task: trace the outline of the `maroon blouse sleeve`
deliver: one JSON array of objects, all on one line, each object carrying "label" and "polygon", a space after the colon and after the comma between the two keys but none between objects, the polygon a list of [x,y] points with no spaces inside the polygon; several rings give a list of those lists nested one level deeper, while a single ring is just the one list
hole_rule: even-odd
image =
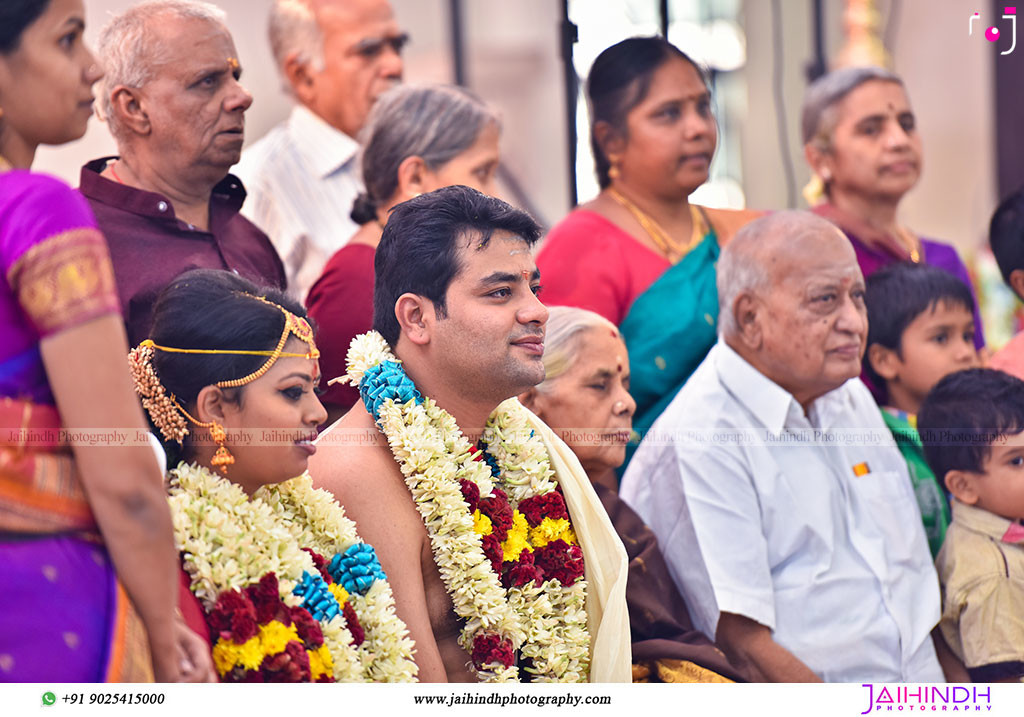
[{"label": "maroon blouse sleeve", "polygon": [[359,244],[343,247],[328,261],[323,273],[311,289],[306,302],[310,317],[314,320],[317,328],[317,345],[320,350],[321,386],[325,391],[321,398],[323,402],[347,409],[354,405],[359,398],[358,390],[350,386],[338,384],[327,386],[327,380],[346,374],[345,360],[352,338],[373,329],[374,247]]}]

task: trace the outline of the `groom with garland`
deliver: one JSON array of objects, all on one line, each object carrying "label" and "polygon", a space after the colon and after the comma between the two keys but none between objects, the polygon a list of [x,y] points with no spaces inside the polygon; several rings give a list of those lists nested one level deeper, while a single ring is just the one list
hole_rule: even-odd
[{"label": "groom with garland", "polygon": [[392,585],[398,613],[416,642],[415,656],[421,681],[631,681],[629,627],[625,598],[626,555],[581,466],[566,445],[513,397],[544,380],[542,353],[547,311],[537,297],[540,276],[530,251],[541,233],[533,218],[505,203],[465,187],[449,187],[406,201],[391,212],[375,257],[374,331],[352,341],[344,379],[359,387],[363,401],[323,434],[309,468],[319,486],[332,491],[376,551]]}]

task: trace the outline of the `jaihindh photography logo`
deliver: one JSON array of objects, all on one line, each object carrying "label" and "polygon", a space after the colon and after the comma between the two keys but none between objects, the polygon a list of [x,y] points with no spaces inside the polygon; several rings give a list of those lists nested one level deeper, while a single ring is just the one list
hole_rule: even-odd
[{"label": "jaihindh photography logo", "polygon": [[965,712],[985,713],[992,709],[990,687],[951,685],[936,686],[932,685],[922,685],[915,687],[862,684],[866,691],[867,708],[859,713],[864,715],[881,712],[954,712],[959,714]]}]

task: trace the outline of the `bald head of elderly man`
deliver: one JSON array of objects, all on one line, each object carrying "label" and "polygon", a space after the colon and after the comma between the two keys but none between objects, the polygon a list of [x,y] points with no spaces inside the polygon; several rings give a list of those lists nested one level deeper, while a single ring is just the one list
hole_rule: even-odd
[{"label": "bald head of elderly man", "polygon": [[240,82],[242,67],[222,10],[210,4],[185,0],[152,0],[138,4],[110,21],[101,34],[98,55],[106,73],[100,95],[101,110],[116,141],[119,155],[90,161],[81,172],[81,191],[89,200],[109,244],[130,338],[136,343],[148,336],[152,304],[160,290],[180,272],[196,268],[229,269],[259,284],[285,288],[284,268],[266,235],[238,213],[246,194],[239,180],[227,173],[239,159],[244,139],[244,115],[253,98]]},{"label": "bald head of elderly man", "polygon": [[658,535],[673,577],[686,598],[698,627],[721,646],[731,658],[768,681],[943,681],[930,633],[940,617],[938,585],[906,467],[869,392],[858,378],[867,330],[863,279],[849,241],[830,223],[807,212],[778,212],[749,224],[725,247],[717,267],[720,308],[719,341],[645,437],[623,478],[621,493]]}]

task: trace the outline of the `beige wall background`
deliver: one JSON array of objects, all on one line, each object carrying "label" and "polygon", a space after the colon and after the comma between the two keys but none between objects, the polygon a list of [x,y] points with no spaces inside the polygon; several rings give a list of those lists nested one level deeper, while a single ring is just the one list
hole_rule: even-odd
[{"label": "beige wall background", "polygon": [[[966,34],[967,5],[959,0],[903,0],[892,33],[894,69],[906,79],[925,146],[924,176],[902,205],[903,222],[921,234],[953,242],[967,254],[983,241],[988,218],[995,205],[992,100],[993,47]],[[464,0],[466,56],[469,86],[501,110],[504,122],[503,161],[529,195],[542,222],[554,223],[568,211],[564,93],[558,35],[561,3],[556,0]],[[744,70],[748,96],[744,116],[729,118],[740,125],[743,183],[748,206],[771,209],[786,206],[786,193],[772,88],[772,4],[767,0],[747,0],[742,3],[748,60]],[[264,34],[269,0],[216,0],[226,13],[244,69],[243,80],[255,97],[247,118],[247,142],[252,142],[287,115],[291,103],[281,90]],[[399,22],[414,38],[405,57],[407,82],[452,81],[453,72],[449,50],[448,0],[392,0]],[[803,69],[811,57],[811,0],[781,0],[785,107],[791,159],[800,189],[808,178],[799,140],[799,108],[805,82]],[[73,144],[40,150],[36,166],[77,184],[79,167],[90,159],[116,152],[105,125],[94,119],[85,138]],[[92,43],[106,19],[132,5],[131,0],[87,0],[88,39]],[[836,53],[842,40],[842,0],[825,2],[829,52]],[[879,1],[883,24],[887,21],[890,1]]]},{"label": "beige wall background", "polygon": [[[966,33],[969,12],[981,8],[958,0],[902,0],[891,34],[892,69],[905,80],[924,145],[923,178],[901,203],[901,220],[919,234],[953,243],[966,255],[986,242],[988,221],[996,205],[996,181],[993,104],[994,46]],[[749,114],[742,133],[744,189],[750,207],[776,208],[785,206],[787,200],[772,89],[772,6],[767,0],[749,0],[744,3],[744,24],[747,29]],[[796,170],[798,191],[810,180],[800,141],[799,118],[805,79],[804,69],[812,55],[811,0],[784,0],[779,3],[783,14],[784,92],[791,160]],[[825,2],[827,50],[832,57],[842,45],[842,2]],[[883,28],[888,19],[892,2],[878,2]],[[798,192],[797,207],[807,206]]]}]

